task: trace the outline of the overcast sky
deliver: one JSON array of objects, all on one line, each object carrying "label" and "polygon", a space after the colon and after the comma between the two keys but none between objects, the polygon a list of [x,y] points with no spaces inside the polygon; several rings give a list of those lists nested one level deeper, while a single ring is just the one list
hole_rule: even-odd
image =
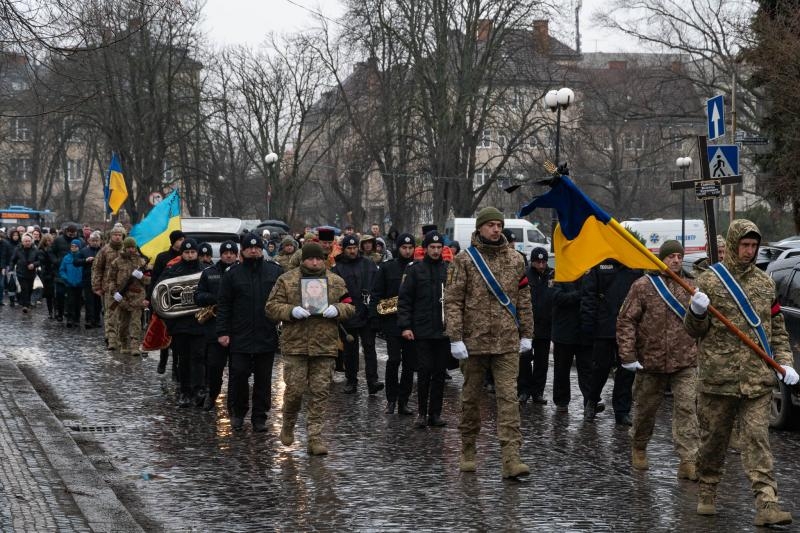
[{"label": "overcast sky", "polygon": [[[205,19],[203,27],[213,43],[218,45],[241,44],[249,44],[255,46],[261,43],[269,31],[293,33],[315,24],[313,11],[318,11],[331,18],[335,18],[343,13],[339,0],[208,0],[204,9]],[[591,15],[605,4],[604,0],[583,0],[581,19],[582,47],[584,52],[614,52],[622,50],[635,50],[635,43],[619,37],[613,37],[595,28],[590,23]],[[570,27],[568,44],[574,47],[574,28]]]}]

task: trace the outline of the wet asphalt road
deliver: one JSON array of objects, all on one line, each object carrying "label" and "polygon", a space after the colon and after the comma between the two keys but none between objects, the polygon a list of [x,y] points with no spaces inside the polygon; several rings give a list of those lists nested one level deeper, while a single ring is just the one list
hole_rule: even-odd
[{"label": "wet asphalt road", "polygon": [[[305,450],[305,420],[299,419],[295,446],[283,447],[279,441],[282,389],[280,356],[275,358],[273,402],[268,433],[254,434],[247,420],[244,432],[232,432],[221,396],[215,413],[176,408],[172,378],[156,374],[157,357],[136,358],[105,351],[100,331],[69,330],[46,317],[40,308],[28,316],[6,307],[0,309],[0,333],[5,351],[30,378],[56,415],[69,426],[98,426],[102,432],[73,431],[72,435],[144,529],[156,531],[332,531],[357,530],[426,531],[754,531],[752,497],[738,455],[728,455],[728,474],[720,487],[717,518],[696,516],[696,484],[676,479],[677,459],[672,452],[668,410],[664,408],[648,451],[651,469],[643,473],[631,471],[627,430],[615,425],[612,412],[602,413],[594,424],[584,424],[575,382],[570,413],[557,415],[554,404],[522,408],[523,456],[533,475],[522,483],[501,480],[493,400],[488,393],[483,408],[484,429],[478,444],[478,474],[459,474],[458,399],[461,380],[457,370],[446,386],[443,418],[449,423],[444,429],[412,429],[413,417],[383,415],[384,396],[368,397],[363,379],[358,395],[342,395],[343,382],[334,383],[324,435],[331,453],[326,457],[310,457]],[[771,434],[783,506],[800,518],[800,432],[779,432]],[[380,374],[386,354],[379,340]]]}]

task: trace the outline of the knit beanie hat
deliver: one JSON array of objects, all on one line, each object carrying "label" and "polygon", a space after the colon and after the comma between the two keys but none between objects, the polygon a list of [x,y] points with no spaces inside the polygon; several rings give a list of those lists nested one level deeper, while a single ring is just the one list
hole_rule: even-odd
[{"label": "knit beanie hat", "polygon": [[180,250],[182,252],[189,250],[193,250],[198,251],[199,247],[196,241],[192,238],[188,238],[183,241],[181,245]]},{"label": "knit beanie hat", "polygon": [[324,253],[322,247],[318,244],[314,242],[304,244],[302,248],[302,260],[313,258],[324,260]]},{"label": "knit beanie hat", "polygon": [[504,214],[494,207],[485,207],[479,211],[476,220],[476,229],[480,228],[485,223],[493,220],[497,220],[503,223],[504,221]]},{"label": "knit beanie hat", "polygon": [[120,233],[118,234],[126,235],[126,233],[124,227],[121,223],[116,223],[111,230],[110,234]]},{"label": "knit beanie hat", "polygon": [[136,240],[132,237],[128,237],[123,240],[123,248],[136,247],[137,245]]},{"label": "knit beanie hat", "polygon": [[358,246],[359,244],[357,237],[353,236],[354,235],[349,235],[344,237],[341,244],[342,248],[343,249],[353,245]]},{"label": "knit beanie hat", "polygon": [[209,256],[213,255],[212,248],[210,244],[206,242],[204,242],[199,244],[199,255],[209,255]]},{"label": "knit beanie hat", "polygon": [[422,243],[423,248],[427,248],[430,244],[444,244],[443,239],[441,235],[436,231],[429,231],[425,236]]},{"label": "knit beanie hat", "polygon": [[401,233],[397,238],[395,242],[396,248],[399,249],[401,245],[409,244],[413,246],[415,245],[415,239],[411,234],[407,233]]},{"label": "knit beanie hat", "polygon": [[234,241],[230,240],[225,240],[220,246],[220,255],[224,252],[229,251],[238,254],[238,245]]},{"label": "knit beanie hat", "polygon": [[175,230],[170,233],[169,238],[171,246],[172,245],[178,240],[185,237],[185,234],[180,230]]},{"label": "knit beanie hat", "polygon": [[279,246],[279,250],[282,250],[285,246],[290,245],[297,247],[297,244],[295,240],[290,236],[285,236],[287,237],[284,237]]},{"label": "knit beanie hat", "polygon": [[679,241],[675,240],[668,240],[663,243],[659,249],[658,257],[661,260],[674,253],[679,253],[684,256],[684,249],[681,245]]},{"label": "knit beanie hat", "polygon": [[260,236],[254,233],[245,234],[241,239],[242,250],[253,247],[262,248],[263,246],[263,241]]},{"label": "knit beanie hat", "polygon": [[71,247],[73,245],[78,247],[79,248],[80,248],[82,244],[80,240],[78,239],[73,239],[70,243]]}]

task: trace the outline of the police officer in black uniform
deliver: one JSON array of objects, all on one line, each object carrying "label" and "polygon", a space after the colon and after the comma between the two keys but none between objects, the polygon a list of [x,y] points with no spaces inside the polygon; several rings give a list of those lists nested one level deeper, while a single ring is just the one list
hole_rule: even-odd
[{"label": "police officer in black uniform", "polygon": [[418,397],[418,417],[414,424],[422,429],[427,425],[437,427],[447,425],[441,418],[443,399],[444,375],[448,362],[451,358],[449,339],[445,334],[442,309],[443,292],[447,278],[448,264],[442,260],[443,237],[436,231],[427,232],[422,244],[425,251],[424,259],[408,266],[399,290],[398,315],[398,325],[405,339],[416,342],[418,379],[417,387]]},{"label": "police officer in black uniform", "polygon": [[[176,257],[181,255],[180,247],[185,239],[185,234],[180,230],[174,230],[169,234],[170,248],[167,250],[158,254],[154,260],[154,264],[152,272],[152,279],[157,281],[150,285],[151,296],[149,299],[152,303],[152,291],[161,275],[167,267],[167,264]],[[170,351],[171,348],[165,348],[160,351],[159,362],[157,368],[157,372],[161,374],[165,373]],[[172,375],[174,380],[178,381],[178,359],[173,353]]]},{"label": "police officer in black uniform", "polygon": [[547,400],[543,396],[546,383],[549,362],[552,313],[552,289],[554,270],[547,265],[548,254],[545,248],[538,247],[532,250],[530,264],[526,272],[530,287],[534,321],[533,340],[532,350],[520,354],[520,365],[518,381],[518,395],[520,403],[526,403],[529,398],[536,404],[546,404]]},{"label": "police officer in black uniform", "polygon": [[[203,324],[206,352],[206,384],[208,393],[202,408],[207,411],[213,410],[217,398],[221,390],[223,373],[229,358],[229,349],[221,346],[217,340],[216,327],[216,317],[212,316]],[[217,306],[218,301],[218,295],[222,277],[228,268],[236,262],[238,257],[238,245],[229,239],[220,245],[220,260],[214,265],[204,269],[194,295],[195,303],[201,307]]]},{"label": "police officer in black uniform", "polygon": [[230,367],[229,371],[228,404],[233,430],[242,430],[245,416],[249,409],[249,376],[253,374],[252,403],[251,419],[254,432],[266,432],[267,414],[271,407],[271,386],[274,355],[278,345],[276,324],[266,317],[265,304],[277,279],[284,271],[281,266],[264,258],[262,238],[252,232],[242,237],[242,261],[228,270],[222,278],[218,296],[217,313],[217,337],[221,347],[230,349]]},{"label": "police officer in black uniform", "polygon": [[[386,414],[393,414],[396,407],[398,414],[405,415],[414,414],[407,406],[412,391],[415,367],[415,349],[413,341],[404,339],[397,324],[397,313],[379,315],[377,311],[379,302],[393,297],[398,298],[400,284],[407,267],[413,260],[415,242],[412,234],[404,233],[396,236],[394,258],[381,264],[373,285],[370,309],[371,320],[377,322],[377,327],[383,331],[386,341],[388,356],[385,372],[386,395],[387,399]],[[399,379],[397,378],[402,363],[402,370]]]},{"label": "police officer in black uniform", "polygon": [[[205,351],[202,326],[198,323],[193,314],[173,318],[163,318],[168,332],[172,339],[171,346],[174,356],[178,361],[180,392],[177,406],[184,408],[189,407],[193,401],[197,407],[203,405],[205,398]],[[198,245],[195,239],[184,239],[180,247],[181,261],[167,268],[163,272],[158,280],[160,282],[174,277],[185,276],[202,272],[203,268],[198,259]]]}]

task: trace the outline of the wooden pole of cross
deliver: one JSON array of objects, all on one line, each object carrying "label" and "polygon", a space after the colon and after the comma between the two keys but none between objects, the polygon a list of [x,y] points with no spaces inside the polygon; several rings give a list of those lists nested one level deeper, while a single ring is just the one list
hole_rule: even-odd
[{"label": "wooden pole of cross", "polygon": [[708,158],[707,136],[697,136],[701,175],[699,179],[674,181],[670,183],[670,190],[690,189],[694,187],[697,199],[703,201],[705,217],[707,240],[709,252],[709,265],[719,261],[719,256],[716,239],[717,232],[714,208],[714,200],[722,195],[722,185],[732,185],[742,182],[742,176],[734,175],[711,179],[711,173]]}]

